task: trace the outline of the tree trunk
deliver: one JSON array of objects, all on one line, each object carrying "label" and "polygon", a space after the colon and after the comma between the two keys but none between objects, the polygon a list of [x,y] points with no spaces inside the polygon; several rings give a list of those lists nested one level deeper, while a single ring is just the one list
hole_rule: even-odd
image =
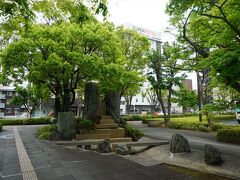
[{"label": "tree trunk", "polygon": [[97,123],[101,123],[100,122],[98,118],[98,114],[99,98],[99,91],[98,84],[94,82],[90,82],[86,84],[84,94],[84,108],[83,117],[87,119],[91,120]]},{"label": "tree trunk", "polygon": [[69,112],[70,110],[70,91],[68,87],[64,87],[63,103],[62,106],[62,112]]},{"label": "tree trunk", "polygon": [[63,111],[62,110],[61,101],[59,96],[55,96],[55,101],[54,110],[54,114],[57,119],[58,113],[59,112]]},{"label": "tree trunk", "polygon": [[164,123],[167,128],[168,122],[168,121],[165,108],[164,105],[163,99],[161,95],[158,95],[158,99],[160,103],[161,108],[164,115]]},{"label": "tree trunk", "polygon": [[59,112],[58,115],[58,130],[64,140],[68,140],[75,139],[76,133],[76,123],[73,112]]},{"label": "tree trunk", "polygon": [[168,97],[168,102],[167,106],[168,110],[168,117],[167,115],[168,124],[170,122],[171,110],[171,102],[172,94],[173,92],[171,91],[173,91],[172,88],[173,85],[171,84],[169,85],[168,94],[169,92]]},{"label": "tree trunk", "polygon": [[198,96],[198,102],[199,116],[199,122],[202,122],[202,113],[200,112],[202,108],[202,89],[200,76],[198,71],[197,73],[197,82]]},{"label": "tree trunk", "polygon": [[106,110],[107,115],[111,115],[111,117],[116,121],[114,122],[121,123],[120,120],[120,92],[109,92],[105,94]]}]

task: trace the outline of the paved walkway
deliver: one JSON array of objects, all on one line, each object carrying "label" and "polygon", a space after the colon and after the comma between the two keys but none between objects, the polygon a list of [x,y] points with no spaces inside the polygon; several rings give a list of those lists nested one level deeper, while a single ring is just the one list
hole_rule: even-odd
[{"label": "paved walkway", "polygon": [[184,180],[193,179],[193,178],[179,173],[171,169],[164,165],[157,165],[146,167],[121,157],[113,154],[103,155],[90,151],[82,151],[78,149],[68,149],[64,146],[60,146],[44,141],[39,140],[36,138],[36,134],[38,126],[21,126],[15,127],[4,127],[2,132],[0,134],[0,180],[16,180],[21,179],[25,180],[29,179],[50,180],[58,179],[69,180],[73,179],[90,180],[106,180],[111,179],[128,180],[146,180],[150,179],[171,180]]}]

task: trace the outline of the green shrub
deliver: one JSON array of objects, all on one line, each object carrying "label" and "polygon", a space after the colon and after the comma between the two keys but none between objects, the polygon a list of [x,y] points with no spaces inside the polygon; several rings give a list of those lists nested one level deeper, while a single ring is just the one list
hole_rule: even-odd
[{"label": "green shrub", "polygon": [[133,141],[136,141],[141,138],[144,134],[142,131],[129,125],[125,125],[124,127],[126,132],[126,135],[132,138]]},{"label": "green shrub", "polygon": [[209,132],[211,130],[209,128],[203,125],[199,125],[198,130],[204,132]]},{"label": "green shrub", "polygon": [[147,119],[148,116],[146,115],[147,116],[143,115],[139,115],[135,114],[134,115],[130,115],[122,117],[123,120],[128,121],[141,121]]},{"label": "green shrub", "polygon": [[223,142],[231,143],[240,144],[240,127],[236,127],[234,128],[227,128],[221,129],[217,131],[217,140]]},{"label": "green shrub", "polygon": [[44,126],[39,128],[38,131],[38,136],[41,140],[42,139],[48,140],[53,133],[57,131],[57,126],[55,125],[47,125],[49,126]]},{"label": "green shrub", "polygon": [[77,133],[80,133],[81,134],[89,131],[95,129],[95,122],[94,122],[90,120],[78,118],[76,118],[76,127]]},{"label": "green shrub", "polygon": [[208,124],[206,123],[186,123],[180,122],[182,123],[175,122],[171,122],[168,124],[169,128],[178,129],[196,130],[202,131],[204,132],[208,132],[211,130],[208,128]]},{"label": "green shrub", "polygon": [[2,130],[2,123],[0,121],[0,133]]},{"label": "green shrub", "polygon": [[227,120],[231,120],[236,119],[236,115],[230,114],[226,115],[211,115],[210,118],[212,121],[216,121]]},{"label": "green shrub", "polygon": [[4,119],[0,120],[0,121],[2,124],[3,125],[28,125],[43,124],[49,124],[51,123],[50,118],[51,117],[42,117],[38,118],[34,118],[20,119]]},{"label": "green shrub", "polygon": [[178,129],[182,129],[183,125],[182,123],[171,122],[168,124],[169,128]]}]

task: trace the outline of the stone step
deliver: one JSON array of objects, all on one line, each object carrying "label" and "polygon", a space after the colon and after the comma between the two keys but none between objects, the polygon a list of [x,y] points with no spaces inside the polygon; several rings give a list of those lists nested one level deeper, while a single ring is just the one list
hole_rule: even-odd
[{"label": "stone step", "polygon": [[96,129],[105,129],[110,128],[110,129],[114,128],[118,128],[118,124],[114,123],[110,123],[112,124],[98,124],[96,125]]},{"label": "stone step", "polygon": [[[88,139],[86,140],[74,140],[70,141],[72,140],[66,141],[68,140],[62,141],[58,141],[52,142],[58,145],[73,146],[88,145],[96,145],[103,139]],[[132,139],[127,137],[123,138],[109,138],[110,142],[113,143],[123,143],[132,142]]]},{"label": "stone step", "polygon": [[110,138],[111,136],[111,134],[109,133],[107,134],[76,134],[76,140],[80,140],[93,139],[101,139]]},{"label": "stone step", "polygon": [[111,116],[112,115],[101,115],[101,119],[112,119]]},{"label": "stone step", "polygon": [[116,129],[111,129],[111,138],[118,138],[125,137],[125,129],[123,128],[118,128]]},{"label": "stone step", "polygon": [[111,124],[115,123],[114,120],[110,119],[101,119],[100,122],[100,124]]}]

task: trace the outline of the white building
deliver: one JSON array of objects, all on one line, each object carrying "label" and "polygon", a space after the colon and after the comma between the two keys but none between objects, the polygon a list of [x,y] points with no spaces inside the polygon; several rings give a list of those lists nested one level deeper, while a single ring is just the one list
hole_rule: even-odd
[{"label": "white building", "polygon": [[[131,106],[130,109],[130,113],[135,114],[141,114],[149,112],[151,112],[151,105],[148,101],[147,98],[142,96],[142,94],[138,94],[132,98]],[[161,42],[161,35],[159,32],[155,32],[148,29],[135,26],[131,24],[126,24],[126,27],[133,29],[147,37],[150,40],[151,44],[150,48],[153,49],[157,49],[157,42]],[[126,114],[127,112],[126,107],[126,103],[124,98],[121,99],[120,112],[122,114]],[[178,107],[177,104],[173,103],[172,104],[172,113],[182,113],[182,107]],[[144,82],[142,88],[141,87],[141,92],[146,92],[146,88],[147,89],[151,86],[149,82],[147,81],[148,82]],[[144,70],[144,74],[145,74],[152,70],[150,69],[147,66]],[[158,106],[154,108],[160,113],[161,113],[161,109],[159,105],[156,105]]]}]

